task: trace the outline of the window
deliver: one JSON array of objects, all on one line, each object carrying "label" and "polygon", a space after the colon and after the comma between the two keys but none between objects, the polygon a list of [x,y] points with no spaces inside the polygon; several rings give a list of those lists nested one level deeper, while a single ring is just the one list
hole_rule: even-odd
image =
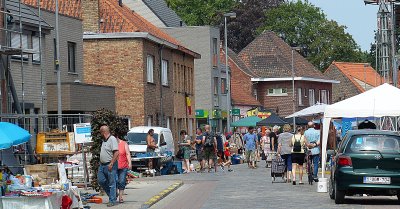
[{"label": "window", "polygon": [[267,95],[270,96],[287,96],[287,89],[285,88],[270,88],[272,89],[268,89]]},{"label": "window", "polygon": [[186,133],[190,136],[192,136],[193,132],[193,123],[192,119],[188,119],[188,133]]},{"label": "window", "polygon": [[221,94],[227,94],[227,79],[225,78],[221,78]]},{"label": "window", "polygon": [[148,55],[147,58],[147,82],[154,83],[154,77],[153,79],[154,69],[154,56],[150,55]]},{"label": "window", "polygon": [[36,63],[40,63],[40,57],[39,50],[40,52],[39,41],[39,37],[33,36],[32,37],[32,47],[35,52],[38,52],[34,54],[33,53],[32,60],[32,61]]},{"label": "window", "polygon": [[219,81],[218,77],[214,77],[214,95],[218,95],[218,88],[219,84],[218,79]]},{"label": "window", "polygon": [[212,61],[213,67],[217,67],[218,65],[218,55],[217,57],[218,49],[218,42],[217,38],[213,38],[212,47],[212,51],[213,49],[212,53],[213,53],[212,57]]},{"label": "window", "polygon": [[[20,48],[20,34],[16,33],[12,33],[11,36],[11,47],[14,48]],[[24,34],[22,34],[22,49],[27,49],[29,48],[28,41],[28,35]],[[13,55],[12,58],[19,59],[21,59],[21,55]],[[24,55],[23,56],[23,60],[28,60],[28,55],[26,54]]]},{"label": "window", "polygon": [[162,85],[167,86],[168,86],[168,61],[166,60],[162,60]]},{"label": "window", "polygon": [[217,38],[213,38],[213,54],[216,55],[217,55],[218,49],[218,39]]},{"label": "window", "polygon": [[328,89],[327,94],[327,103],[325,104],[330,104],[330,92]]},{"label": "window", "polygon": [[303,97],[302,92],[302,88],[298,88],[297,91],[298,99],[298,103],[299,105],[303,105],[302,95]]},{"label": "window", "polygon": [[326,90],[320,90],[320,102],[324,104],[327,104],[328,101],[327,92]]},{"label": "window", "polygon": [[256,100],[258,100],[258,96],[257,89],[253,89],[253,94]]},{"label": "window", "polygon": [[68,72],[75,73],[76,71],[76,43],[70,42],[68,42]]},{"label": "window", "polygon": [[309,89],[309,105],[311,106],[315,104],[315,93],[314,89]]},{"label": "window", "polygon": [[147,116],[147,126],[152,126],[152,116]]},{"label": "window", "polygon": [[166,128],[171,129],[170,123],[171,119],[171,117],[167,117],[166,126]]}]

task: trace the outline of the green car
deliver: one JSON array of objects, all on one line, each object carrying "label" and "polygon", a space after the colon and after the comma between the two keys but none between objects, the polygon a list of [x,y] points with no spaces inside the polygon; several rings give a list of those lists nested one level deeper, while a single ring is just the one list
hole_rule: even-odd
[{"label": "green car", "polygon": [[334,164],[331,168],[331,175],[328,187],[330,198],[335,200],[336,205],[344,202],[346,194],[348,196],[356,194],[362,194],[390,196],[397,195],[400,202],[400,136],[397,132],[366,129],[361,130],[354,130],[348,131],[335,152],[331,150],[327,153],[332,155]]}]

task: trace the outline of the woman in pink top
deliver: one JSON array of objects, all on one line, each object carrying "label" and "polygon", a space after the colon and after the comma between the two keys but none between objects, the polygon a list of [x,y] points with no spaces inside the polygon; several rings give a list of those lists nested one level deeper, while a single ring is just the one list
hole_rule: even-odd
[{"label": "woman in pink top", "polygon": [[131,161],[131,157],[129,147],[126,141],[122,140],[120,136],[116,136],[118,140],[119,155],[118,164],[118,176],[117,187],[119,191],[119,202],[122,203],[124,202],[122,197],[124,193],[124,190],[126,186],[126,180],[127,172],[132,166]]}]

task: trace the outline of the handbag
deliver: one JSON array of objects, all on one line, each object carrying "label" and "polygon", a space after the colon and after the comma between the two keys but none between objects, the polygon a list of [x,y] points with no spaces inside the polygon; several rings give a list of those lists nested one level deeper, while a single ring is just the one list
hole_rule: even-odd
[{"label": "handbag", "polygon": [[176,158],[180,159],[184,159],[183,158],[184,153],[182,149],[179,149],[176,155]]},{"label": "handbag", "polygon": [[266,160],[266,156],[264,150],[262,150],[261,157],[262,160]]}]

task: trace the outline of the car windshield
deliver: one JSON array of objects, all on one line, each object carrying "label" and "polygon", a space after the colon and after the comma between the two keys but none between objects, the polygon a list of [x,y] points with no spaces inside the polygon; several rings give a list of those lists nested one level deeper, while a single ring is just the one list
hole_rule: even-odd
[{"label": "car windshield", "polygon": [[[147,144],[146,140],[147,136],[147,133],[128,133],[127,136],[128,140],[128,144],[133,145],[133,144],[138,145],[145,145]],[[153,137],[155,140],[156,145],[158,141],[158,134],[153,134]]]},{"label": "car windshield", "polygon": [[400,145],[400,138],[399,136],[389,135],[354,135],[350,140],[348,144],[349,144],[349,149],[345,150],[348,152],[364,152],[370,150],[372,151],[377,150],[382,153],[394,153],[399,154],[400,152],[399,143]]}]

